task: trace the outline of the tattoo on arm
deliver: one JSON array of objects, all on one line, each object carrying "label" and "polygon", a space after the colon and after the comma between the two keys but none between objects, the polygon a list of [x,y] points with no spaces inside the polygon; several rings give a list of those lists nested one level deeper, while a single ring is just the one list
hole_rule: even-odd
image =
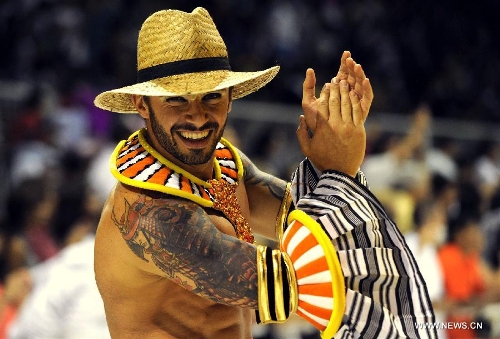
[{"label": "tattoo on arm", "polygon": [[266,186],[269,190],[272,195],[280,201],[283,197],[285,192],[286,186],[286,182],[279,178],[273,176],[258,169],[248,157],[241,152],[240,151],[240,155],[245,171],[244,179],[247,184],[258,186],[259,185]]},{"label": "tattoo on arm", "polygon": [[220,303],[236,306],[257,307],[256,251],[254,246],[240,241],[219,231],[204,210],[199,206],[193,203],[176,199],[166,198],[157,199],[141,194],[137,200],[132,202],[124,200],[125,210],[119,217],[113,210],[113,220],[130,248],[138,257],[146,261],[151,261],[171,279],[192,292]]}]

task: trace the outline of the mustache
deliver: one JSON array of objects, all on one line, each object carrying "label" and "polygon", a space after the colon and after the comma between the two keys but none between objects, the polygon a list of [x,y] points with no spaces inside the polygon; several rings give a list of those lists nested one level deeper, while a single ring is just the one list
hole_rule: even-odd
[{"label": "mustache", "polygon": [[198,128],[195,126],[191,124],[176,124],[172,126],[171,131],[172,132],[179,130],[196,131],[202,131],[208,129],[215,129],[215,130],[219,128],[219,124],[215,122],[208,122]]}]

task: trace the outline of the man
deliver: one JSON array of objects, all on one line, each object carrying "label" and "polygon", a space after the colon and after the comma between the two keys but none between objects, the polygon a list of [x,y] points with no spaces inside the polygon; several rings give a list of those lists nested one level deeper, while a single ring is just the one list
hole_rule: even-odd
[{"label": "man", "polygon": [[[278,66],[259,72],[232,72],[229,66],[226,48],[208,12],[200,7],[190,13],[170,10],[154,13],[143,23],[138,40],[138,84],[102,93],[95,100],[96,106],[115,112],[141,114],[147,126],[118,145],[111,159],[111,171],[119,181],[106,202],[96,237],[95,252],[96,280],[104,301],[109,328],[113,338],[251,338],[251,326],[255,309],[258,323],[281,322],[294,312],[318,328],[324,338],[338,336],[389,337],[436,337],[432,331],[416,329],[415,322],[432,321],[433,315],[424,283],[400,234],[384,213],[376,200],[358,180],[364,181],[358,170],[363,159],[366,141],[364,124],[373,96],[371,86],[361,67],[352,60],[348,51],[343,54],[338,75],[323,87],[319,98],[315,98],[315,75],[312,69],[307,70],[303,90],[303,113],[297,133],[302,151],[309,158],[299,166],[291,185],[259,171],[246,156],[221,137],[233,101],[262,87],[278,73]],[[254,244],[253,232],[279,240],[280,250]],[[364,226],[376,232],[363,231]]]}]

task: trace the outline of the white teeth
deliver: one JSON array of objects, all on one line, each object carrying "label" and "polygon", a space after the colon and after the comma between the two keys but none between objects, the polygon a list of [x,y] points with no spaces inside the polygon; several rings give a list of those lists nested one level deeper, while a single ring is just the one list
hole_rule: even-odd
[{"label": "white teeth", "polygon": [[202,139],[208,136],[209,132],[210,131],[204,131],[200,132],[196,131],[181,131],[179,132],[181,136],[187,139]]}]

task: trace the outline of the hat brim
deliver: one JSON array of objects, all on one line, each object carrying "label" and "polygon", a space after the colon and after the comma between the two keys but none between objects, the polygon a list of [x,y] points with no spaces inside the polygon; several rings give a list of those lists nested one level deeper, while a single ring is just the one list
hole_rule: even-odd
[{"label": "hat brim", "polygon": [[174,96],[205,93],[233,87],[232,99],[238,99],[258,90],[272,80],[277,74],[279,70],[279,66],[275,66],[263,71],[253,72],[236,72],[223,70],[175,75],[156,79],[104,92],[100,94],[95,98],[94,103],[99,108],[119,113],[138,113],[131,99],[131,95],[162,96]]}]

